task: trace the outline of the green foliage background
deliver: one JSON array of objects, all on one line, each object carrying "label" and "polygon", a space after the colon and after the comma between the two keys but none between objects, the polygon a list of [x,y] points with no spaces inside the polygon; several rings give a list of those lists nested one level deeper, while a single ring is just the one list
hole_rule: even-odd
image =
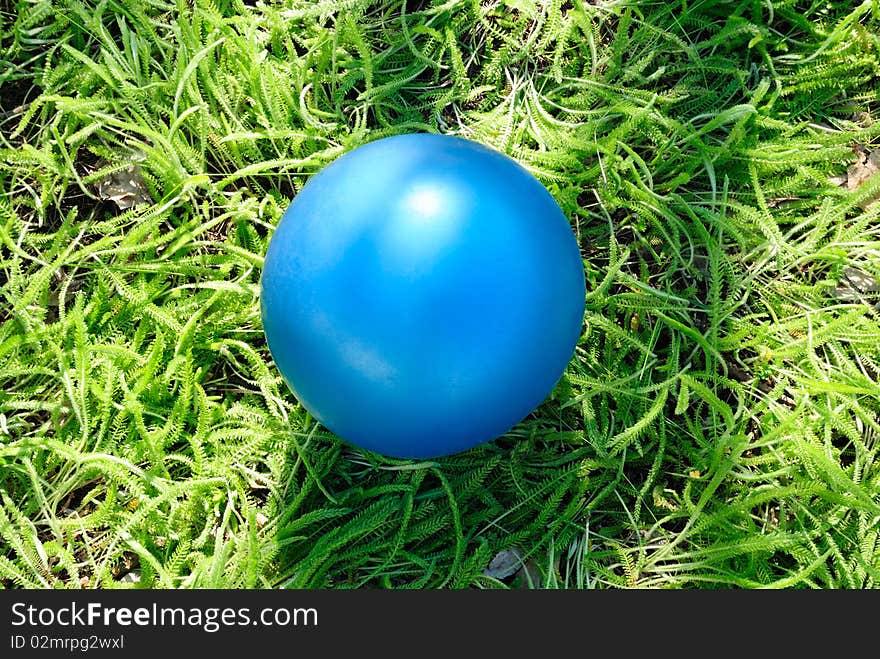
[{"label": "green foliage background", "polygon": [[[777,1],[588,2],[584,0],[428,1],[6,0],[0,39],[0,584],[12,588],[224,587],[543,588],[874,588],[880,575],[880,506],[877,288],[852,284],[853,272],[877,284],[880,176],[851,190],[832,181],[877,144],[880,3]],[[259,274],[268,239],[289,201],[310,175],[339,155],[371,139],[417,131],[448,132],[492,145],[523,163],[547,186],[571,221],[583,252],[588,291],[583,333],[568,371],[545,402],[504,437],[461,454],[427,463],[387,459],[345,444],[316,424],[284,385],[263,340],[259,314]],[[99,193],[99,182],[136,166],[152,202],[123,210]],[[511,580],[483,573],[495,553],[516,546],[529,566]]]}]

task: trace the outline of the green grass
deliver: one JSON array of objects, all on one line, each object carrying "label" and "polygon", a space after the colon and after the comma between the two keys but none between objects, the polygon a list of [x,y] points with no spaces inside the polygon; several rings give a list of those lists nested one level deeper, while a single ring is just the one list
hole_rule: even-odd
[{"label": "green grass", "polygon": [[[875,284],[880,268],[880,175],[851,188],[833,181],[880,140],[880,2],[515,0],[247,2],[241,0],[4,0],[0,8],[0,585],[9,588],[377,587],[382,588],[876,588],[880,583],[880,318]],[[579,238],[588,282],[582,337],[567,371],[546,402],[500,439],[452,457],[423,462],[388,459],[347,445],[318,425],[285,387],[264,342],[259,315],[259,276],[268,238],[290,200],[312,174],[340,154],[384,135],[419,131],[450,132],[499,148],[529,168],[552,192]],[[124,210],[99,193],[101,183],[134,164],[139,167],[150,202]],[[505,580],[483,574],[496,552],[516,547],[530,567]]]}]

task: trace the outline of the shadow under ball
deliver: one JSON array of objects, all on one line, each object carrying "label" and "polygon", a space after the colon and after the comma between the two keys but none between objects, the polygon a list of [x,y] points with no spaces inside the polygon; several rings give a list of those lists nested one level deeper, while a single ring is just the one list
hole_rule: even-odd
[{"label": "shadow under ball", "polygon": [[432,134],[410,134],[384,138],[362,145],[331,162],[309,180],[287,208],[269,242],[261,278],[261,314],[266,339],[277,368],[301,404],[330,431],[352,445],[397,458],[434,458],[459,452],[501,436],[531,412],[549,395],[571,358],[581,330],[585,297],[583,264],[572,228],[550,193],[520,164],[498,151],[460,137]]}]

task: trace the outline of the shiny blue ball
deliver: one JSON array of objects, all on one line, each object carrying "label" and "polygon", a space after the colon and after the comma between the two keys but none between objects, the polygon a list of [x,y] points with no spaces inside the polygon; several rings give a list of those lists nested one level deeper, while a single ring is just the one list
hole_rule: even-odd
[{"label": "shiny blue ball", "polygon": [[270,239],[261,280],[261,312],[266,339],[275,364],[298,400],[323,425],[348,443],[394,458],[434,458],[459,452],[502,436],[546,399],[567,366],[581,331],[585,297],[584,268],[572,228],[550,193],[526,169],[504,154],[468,139],[438,134],[408,134],[379,139],[346,153],[313,176],[291,202]]}]

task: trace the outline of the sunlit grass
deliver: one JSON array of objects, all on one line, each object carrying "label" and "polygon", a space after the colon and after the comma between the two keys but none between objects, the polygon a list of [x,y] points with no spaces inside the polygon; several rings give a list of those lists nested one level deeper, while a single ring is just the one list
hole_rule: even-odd
[{"label": "sunlit grass", "polygon": [[[873,588],[880,578],[880,473],[876,464],[880,428],[879,177],[847,186],[847,170],[878,146],[880,2],[774,2],[350,1],[211,2],[20,0],[0,7],[0,584],[12,588],[224,587],[545,588]],[[420,131],[454,133],[499,148],[529,168],[555,196],[579,238],[588,282],[582,337],[566,373],[546,402],[502,438],[456,456],[425,462],[392,460],[348,446],[314,422],[285,386],[265,345],[259,315],[259,275],[267,242],[284,209],[309,176],[343,152],[384,135]],[[502,579],[486,569],[498,551],[517,548],[527,568]]]}]

